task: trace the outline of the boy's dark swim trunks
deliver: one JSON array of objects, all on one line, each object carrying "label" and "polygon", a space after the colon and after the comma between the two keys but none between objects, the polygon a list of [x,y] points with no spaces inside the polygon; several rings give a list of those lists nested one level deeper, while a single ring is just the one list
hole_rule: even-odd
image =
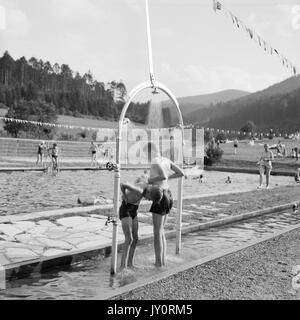
[{"label": "boy's dark swim trunks", "polygon": [[119,217],[121,221],[123,218],[127,218],[130,217],[134,220],[138,213],[137,211],[139,206],[138,205],[134,205],[126,202],[127,201],[123,201],[120,207],[119,212]]}]

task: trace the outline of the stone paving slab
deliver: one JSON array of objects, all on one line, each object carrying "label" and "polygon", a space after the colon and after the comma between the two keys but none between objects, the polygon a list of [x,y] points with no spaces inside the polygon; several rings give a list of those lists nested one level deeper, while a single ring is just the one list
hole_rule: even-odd
[{"label": "stone paving slab", "polygon": [[[112,240],[112,224],[106,225],[107,219],[107,212],[111,212],[112,205],[103,205],[84,208],[83,207],[77,208],[49,211],[40,213],[6,217],[0,218],[0,264],[4,266],[7,270],[19,265],[27,265],[41,261],[53,261],[51,266],[55,266],[56,261],[61,258],[76,257],[77,254],[85,254],[87,258],[91,252],[110,249]],[[190,215],[202,222],[203,228],[210,227],[216,219],[228,219],[228,215],[224,214],[220,215],[218,211],[238,202],[228,201],[223,201],[222,203],[212,202],[208,205],[204,206],[199,203],[200,197],[193,197],[192,203],[184,205],[183,215],[185,218],[182,224],[182,228],[199,228],[195,226],[195,220],[189,219]],[[140,215],[139,230],[139,236],[142,241],[147,238],[149,239],[153,234],[153,227],[151,223],[151,213],[143,211]],[[168,223],[173,226],[167,230],[174,230],[176,219],[173,214],[169,216]],[[118,233],[118,240],[120,246],[123,242],[124,238],[122,230],[119,223]],[[144,208],[149,207],[149,202],[144,202]],[[203,210],[209,211],[204,214]]]},{"label": "stone paving slab", "polygon": [[[112,235],[112,225],[106,226],[107,217],[103,218],[95,215],[92,217],[83,217],[79,216],[62,218],[57,219],[54,221],[43,220],[38,222],[26,221],[18,221],[4,224],[0,224],[0,264],[6,267],[13,263],[37,259],[54,256],[66,253],[71,255],[73,251],[111,245]],[[139,229],[140,236],[145,236],[150,235],[153,231],[151,226],[140,222]],[[124,236],[120,227],[118,238],[121,244],[124,240]]]},{"label": "stone paving slab", "polygon": [[[99,209],[104,214],[111,209],[112,205],[104,205],[85,208],[78,208],[49,211],[38,213],[14,216],[4,217],[0,219],[0,263],[6,267],[13,263],[35,259],[43,259],[43,257],[48,257],[64,254],[70,255],[75,251],[99,247],[110,247],[112,239],[112,224],[106,225],[107,220],[107,216],[99,214]],[[209,205],[204,206],[197,204],[189,204],[184,207],[194,209],[183,211],[183,216],[186,217],[198,214],[200,220],[210,220],[216,217],[214,212],[218,211],[223,207],[230,206],[230,203],[219,203],[213,202]],[[139,213],[140,220],[139,225],[139,237],[141,238],[149,236],[153,234],[153,226],[143,222],[151,218],[151,213],[147,212]],[[124,239],[122,228],[118,227],[118,237],[119,243],[123,243]],[[177,217],[169,216],[168,223],[175,226]],[[205,209],[211,211],[211,216],[200,212]],[[141,205],[148,208],[149,202],[145,202]],[[184,221],[182,227],[188,226],[191,224]],[[227,216],[223,214],[221,218]]]},{"label": "stone paving slab", "polygon": [[[52,225],[40,230],[41,226],[36,223],[36,228],[29,228],[30,224],[23,223],[25,229],[21,234],[17,234],[12,240],[8,241],[0,240],[0,263],[3,262],[7,281],[16,277],[24,277],[24,270],[26,275],[35,272],[43,272],[45,269],[78,262],[100,254],[105,256],[111,253],[111,247],[112,225],[106,226],[105,224],[106,220],[93,217],[83,217],[83,220],[74,219],[74,217],[68,217],[58,223],[57,219],[51,220]],[[198,231],[231,223],[269,213],[276,211],[291,209],[294,204],[289,204],[281,206],[225,218],[221,219],[213,220],[195,225],[196,224],[182,223],[182,234]],[[153,226],[145,223],[140,223],[140,230],[139,235],[141,240],[141,244],[153,241]],[[82,230],[78,230],[78,221],[84,221],[85,224],[95,223],[94,229]],[[119,249],[124,240],[121,229],[119,227]],[[166,237],[169,238],[176,236],[176,230],[166,232]],[[5,227],[16,227],[12,224],[5,224],[1,227],[4,233],[6,231]],[[50,230],[53,233],[47,234]],[[37,228],[40,232],[35,232]],[[19,240],[15,239],[16,236]]]}]

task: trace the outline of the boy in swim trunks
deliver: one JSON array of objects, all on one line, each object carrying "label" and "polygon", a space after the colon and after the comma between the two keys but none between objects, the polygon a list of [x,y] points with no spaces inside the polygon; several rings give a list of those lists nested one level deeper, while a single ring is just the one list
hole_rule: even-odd
[{"label": "boy in swim trunks", "polygon": [[157,202],[161,200],[162,194],[160,188],[150,187],[148,185],[148,176],[144,174],[135,181],[134,185],[122,183],[121,188],[122,195],[123,200],[119,210],[119,217],[121,221],[122,225],[123,232],[125,237],[125,242],[123,247],[121,263],[121,270],[127,267],[133,267],[133,260],[138,240],[138,208],[141,201],[143,197],[147,195],[147,199]]},{"label": "boy in swim trunks", "polygon": [[[148,146],[148,150],[151,150],[152,155],[154,156],[151,160],[150,178],[147,182],[154,187],[159,188],[162,194],[162,197],[160,201],[154,201],[150,210],[152,214],[153,222],[154,244],[155,256],[155,265],[158,267],[162,267],[166,266],[166,250],[167,246],[164,228],[166,224],[167,217],[171,210],[173,205],[173,199],[169,184],[169,180],[173,179],[177,179],[185,176],[183,170],[171,160],[161,156],[161,155],[157,146],[150,142]],[[149,199],[148,193],[146,191],[145,197]]]},{"label": "boy in swim trunks", "polygon": [[59,152],[58,147],[56,143],[54,143],[52,149],[52,160],[53,170],[58,170],[58,156]]},{"label": "boy in swim trunks", "polygon": [[269,149],[269,148],[268,144],[264,144],[264,150],[261,155],[259,162],[257,163],[259,166],[260,180],[259,184],[258,189],[261,189],[262,188],[263,180],[263,175],[265,172],[266,176],[266,188],[269,188],[270,175],[272,168],[272,161],[274,160],[274,156],[272,152]]},{"label": "boy in swim trunks", "polygon": [[41,142],[38,146],[37,155],[37,160],[36,165],[40,164],[39,163],[40,161],[42,165],[43,163],[43,153],[45,149],[45,142]]},{"label": "boy in swim trunks", "polygon": [[93,167],[95,163],[97,166],[97,155],[98,149],[97,145],[93,142],[91,142],[91,145],[89,151],[90,152],[92,156],[91,157],[91,167]]}]

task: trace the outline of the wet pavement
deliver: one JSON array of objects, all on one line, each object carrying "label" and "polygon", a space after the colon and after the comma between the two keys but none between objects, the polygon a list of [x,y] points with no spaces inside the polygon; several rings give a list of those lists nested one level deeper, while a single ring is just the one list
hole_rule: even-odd
[{"label": "wet pavement", "polygon": [[175,239],[168,240],[168,255],[167,259],[168,267],[160,269],[154,268],[154,253],[152,243],[139,246],[137,250],[135,262],[136,266],[135,270],[125,270],[119,273],[114,277],[109,277],[110,263],[110,259],[103,256],[99,256],[89,260],[81,262],[71,266],[50,271],[43,274],[33,274],[25,279],[14,280],[8,284],[8,289],[4,291],[0,292],[0,299],[104,299],[110,296],[113,296],[117,289],[140,280],[158,276],[163,272],[195,260],[206,257],[226,249],[238,247],[249,242],[300,223],[300,212],[286,212],[267,215],[263,217],[252,219],[226,226],[195,232],[182,237],[182,252],[180,256],[174,254],[175,250]]}]

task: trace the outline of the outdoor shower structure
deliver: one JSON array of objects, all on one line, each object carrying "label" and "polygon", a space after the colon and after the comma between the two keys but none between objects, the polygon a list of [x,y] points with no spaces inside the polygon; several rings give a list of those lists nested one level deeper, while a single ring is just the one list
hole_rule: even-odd
[{"label": "outdoor shower structure", "polygon": [[[147,30],[148,50],[150,81],[142,83],[136,87],[130,92],[126,103],[122,111],[119,121],[116,139],[116,166],[114,182],[114,213],[115,219],[113,223],[112,249],[111,268],[111,274],[114,275],[117,270],[118,239],[118,214],[120,202],[121,163],[122,132],[126,113],[133,99],[142,91],[148,89],[152,89],[152,94],[156,94],[160,90],[169,97],[175,106],[178,114],[179,120],[178,124],[181,130],[181,141],[178,142],[182,145],[179,149],[182,153],[179,158],[181,163],[178,164],[183,168],[183,156],[184,134],[183,120],[178,101],[168,88],[155,80],[153,66],[152,51],[151,34],[149,14],[149,7],[148,0],[145,0],[146,8]],[[183,182],[184,180],[182,176],[178,181],[177,211],[176,234],[176,254],[180,254],[181,244],[182,211]]]}]

